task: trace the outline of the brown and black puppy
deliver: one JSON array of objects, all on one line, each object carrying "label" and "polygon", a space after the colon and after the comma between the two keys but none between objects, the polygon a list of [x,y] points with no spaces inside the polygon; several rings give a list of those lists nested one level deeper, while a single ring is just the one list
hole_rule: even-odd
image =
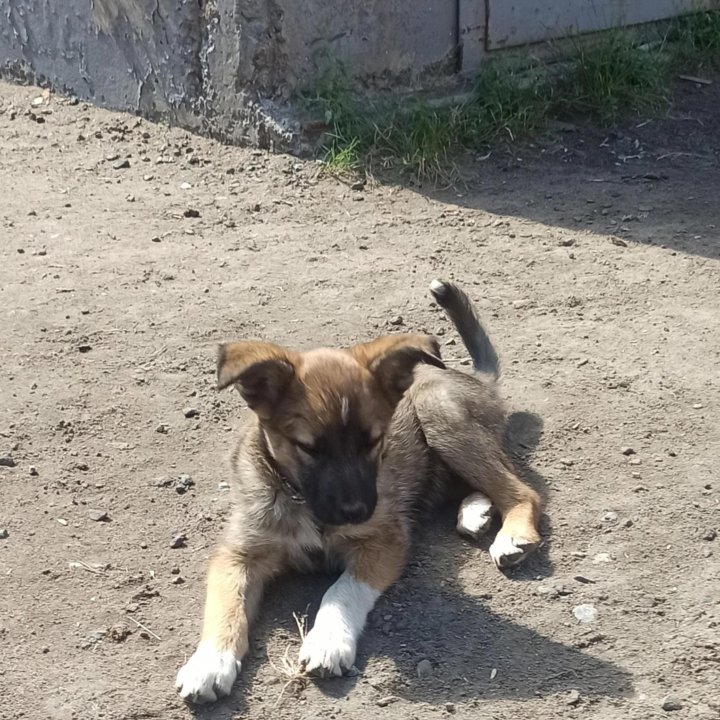
[{"label": "brown and black puppy", "polygon": [[516,563],[538,545],[539,497],[518,479],[503,448],[505,413],[495,387],[499,372],[497,357],[467,297],[454,285],[435,281],[430,289],[456,325],[474,362],[473,376],[444,367],[436,340],[424,335],[389,336],[346,349],[320,349],[299,353],[268,343],[240,342],[222,346],[218,361],[218,387],[236,386],[252,411],[232,458],[234,509],[222,542],[211,560],[202,637],[197,650],[178,673],[177,684],[181,697],[201,703],[229,693],[248,647],[248,627],[268,580],[288,569],[312,570],[319,556],[327,567],[341,567],[343,574],[325,594],[313,626],[301,646],[300,658],[305,670],[338,675],[354,664],[357,643],[367,616],[380,594],[398,579],[406,562],[414,512],[420,504],[432,504],[453,487],[466,494],[458,515],[458,530],[477,539],[488,526],[496,508],[504,522],[489,552],[500,568]]}]

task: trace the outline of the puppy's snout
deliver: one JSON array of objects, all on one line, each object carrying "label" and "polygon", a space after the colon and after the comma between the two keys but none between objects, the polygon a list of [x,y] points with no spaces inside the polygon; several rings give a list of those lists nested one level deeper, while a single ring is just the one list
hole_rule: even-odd
[{"label": "puppy's snout", "polygon": [[371,510],[366,503],[359,502],[342,504],[339,509],[342,516],[347,523],[356,524],[366,521],[371,516]]}]

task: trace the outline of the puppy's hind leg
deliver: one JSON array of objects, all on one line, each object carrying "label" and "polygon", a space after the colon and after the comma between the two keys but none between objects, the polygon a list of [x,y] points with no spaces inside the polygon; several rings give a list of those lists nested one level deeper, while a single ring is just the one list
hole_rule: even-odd
[{"label": "puppy's hind leg", "polygon": [[[437,423],[437,413],[434,419],[422,424],[429,445],[436,452],[449,469],[474,491],[466,500],[470,508],[475,507],[478,515],[483,507],[481,497],[486,497],[502,516],[502,525],[490,549],[490,555],[499,569],[518,564],[539,545],[540,537],[538,529],[541,511],[541,505],[539,495],[517,476],[497,434],[471,422]],[[463,524],[464,510],[461,506],[457,525]]]},{"label": "puppy's hind leg", "polygon": [[457,529],[458,533],[474,541],[479,540],[489,528],[494,514],[494,508],[491,500],[485,494],[478,492],[472,492],[461,501],[457,519]]}]

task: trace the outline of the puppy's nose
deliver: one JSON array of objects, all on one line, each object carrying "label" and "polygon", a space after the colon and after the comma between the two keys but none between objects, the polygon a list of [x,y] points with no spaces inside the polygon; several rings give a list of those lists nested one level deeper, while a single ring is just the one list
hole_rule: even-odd
[{"label": "puppy's nose", "polygon": [[369,516],[367,504],[360,502],[343,504],[340,509],[342,515],[347,523],[359,523],[365,521]]}]

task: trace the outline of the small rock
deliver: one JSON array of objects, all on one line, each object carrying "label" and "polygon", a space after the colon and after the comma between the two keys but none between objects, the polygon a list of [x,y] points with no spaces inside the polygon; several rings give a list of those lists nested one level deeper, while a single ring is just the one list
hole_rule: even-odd
[{"label": "small rock", "polygon": [[88,634],[80,644],[81,649],[87,649],[96,645],[102,641],[105,637],[107,635],[107,631],[104,629],[98,629]]},{"label": "small rock", "polygon": [[183,213],[184,217],[187,218],[198,218],[200,217],[200,213],[197,209],[191,208],[187,208]]},{"label": "small rock", "polygon": [[177,575],[171,580],[172,584],[177,585],[183,584],[186,581],[179,575]]},{"label": "small rock", "polygon": [[355,191],[360,191],[364,190],[366,184],[364,180],[359,180],[354,182],[353,182],[351,186],[351,189]]},{"label": "small rock", "polygon": [[123,642],[131,633],[131,629],[123,623],[117,623],[109,628],[109,636],[111,640],[117,643]]},{"label": "small rock", "polygon": [[184,533],[180,533],[175,535],[172,540],[170,546],[173,549],[177,549],[186,547],[187,538]]},{"label": "small rock", "polygon": [[430,677],[433,673],[433,666],[430,660],[424,659],[417,664],[416,670],[418,678],[422,679]]},{"label": "small rock", "polygon": [[574,580],[583,584],[593,584],[596,582],[595,581],[591,579],[581,575],[576,575],[575,577],[574,575]]},{"label": "small rock", "polygon": [[105,158],[106,161],[111,162],[117,161],[120,157],[118,153],[110,153],[112,154],[108,154]]},{"label": "small rock", "polygon": [[561,465],[565,466],[566,467],[572,467],[574,464],[574,460],[566,458],[561,458],[560,461]]},{"label": "small rock", "polygon": [[717,536],[717,532],[713,529],[709,530],[703,534],[702,539],[706,541],[714,541]]},{"label": "small rock", "polygon": [[567,705],[572,706],[577,705],[580,701],[580,694],[578,690],[574,689],[567,694],[565,701]]},{"label": "small rock", "polygon": [[226,491],[230,489],[230,484],[224,481],[222,481],[218,483],[218,490],[222,491]]},{"label": "small rock", "polygon": [[66,519],[62,518],[56,518],[57,522],[63,526],[67,526],[68,525],[68,521]]},{"label": "small rock", "polygon": [[456,707],[454,703],[449,702],[445,704],[445,709],[448,713],[452,714],[456,712]]},{"label": "small rock", "polygon": [[181,182],[180,188],[184,190],[188,190],[192,188],[192,186],[191,184],[187,182],[183,182],[182,184]]},{"label": "small rock", "polygon": [[30,476],[34,476],[34,477],[39,475],[38,471],[36,467],[31,465],[30,467],[29,465],[29,472]]},{"label": "small rock", "polygon": [[102,510],[94,509],[89,509],[88,515],[91,520],[95,522],[104,522],[109,520],[107,512]]},{"label": "small rock", "polygon": [[83,344],[83,345],[78,346],[78,351],[83,354],[90,352],[92,348],[91,346],[87,344]]},{"label": "small rock", "polygon": [[6,539],[9,537],[9,533],[7,529],[3,528],[0,528],[0,539]]},{"label": "small rock", "polygon": [[608,511],[603,516],[603,522],[614,523],[618,521],[618,513],[613,511]]},{"label": "small rock", "polygon": [[612,562],[612,556],[608,553],[599,553],[594,556],[592,560],[593,564],[599,564],[608,563]]},{"label": "small rock", "polygon": [[154,487],[167,487],[171,486],[174,482],[173,478],[169,477],[161,477],[154,482]]},{"label": "small rock", "polygon": [[380,707],[386,707],[390,705],[399,701],[399,698],[395,696],[388,696],[378,700],[376,704]]},{"label": "small rock", "polygon": [[9,467],[11,468],[16,466],[16,462],[14,460],[11,456],[7,455],[8,456],[0,456],[0,466],[5,467]]},{"label": "small rock", "polygon": [[594,622],[598,616],[598,611],[592,604],[581,604],[573,608],[573,613],[575,617],[579,622],[586,623]]},{"label": "small rock", "polygon": [[636,451],[631,447],[624,447],[621,449],[621,453],[625,456],[627,456],[634,455]]},{"label": "small rock", "polygon": [[125,159],[121,160],[116,161],[118,162],[113,163],[113,169],[118,170],[130,168],[130,164],[129,160]]},{"label": "small rock", "polygon": [[389,320],[389,324],[395,326],[400,326],[404,324],[404,320],[402,316],[399,315],[394,317]]},{"label": "small rock", "polygon": [[576,363],[576,366],[579,368],[584,366],[588,364],[589,360],[587,358],[583,358]]},{"label": "small rock", "polygon": [[158,433],[163,434],[167,434],[169,429],[169,425],[165,423],[160,423],[156,426],[155,431]]},{"label": "small rock", "polygon": [[195,408],[191,407],[189,407],[182,410],[185,417],[189,419],[192,418],[197,417],[199,414],[199,410]]},{"label": "small rock", "polygon": [[184,474],[179,476],[178,480],[175,486],[175,489],[178,494],[184,494],[188,489],[194,485],[194,481],[191,476]]},{"label": "small rock", "polygon": [[681,701],[675,695],[667,694],[663,699],[661,703],[661,709],[667,712],[674,711],[678,711],[682,709],[683,705]]}]

